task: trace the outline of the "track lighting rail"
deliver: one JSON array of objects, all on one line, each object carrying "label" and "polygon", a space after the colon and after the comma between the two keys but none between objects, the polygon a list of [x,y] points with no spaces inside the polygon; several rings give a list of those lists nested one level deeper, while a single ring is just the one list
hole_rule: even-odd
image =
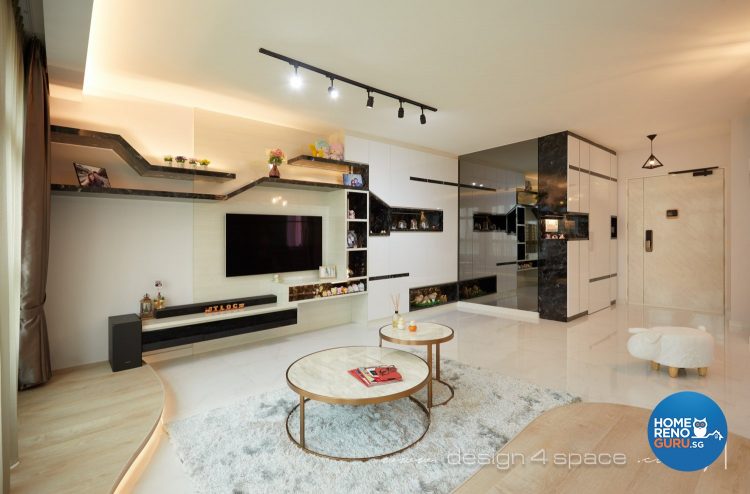
[{"label": "track lighting rail", "polygon": [[292,58],[260,47],[259,53],[281,60],[290,64],[296,69],[301,68],[317,73],[332,81],[334,80],[361,88],[369,93],[374,93],[391,98],[402,104],[407,103],[423,110],[427,110],[437,112],[437,109],[429,105],[371,86],[323,69]]}]

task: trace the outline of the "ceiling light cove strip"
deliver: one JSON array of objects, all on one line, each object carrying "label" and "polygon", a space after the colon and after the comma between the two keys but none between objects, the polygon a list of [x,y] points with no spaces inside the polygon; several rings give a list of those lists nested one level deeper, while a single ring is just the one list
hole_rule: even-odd
[{"label": "ceiling light cove strip", "polygon": [[368,92],[367,106],[371,108],[374,101],[373,93],[394,99],[399,102],[399,119],[403,116],[402,104],[407,103],[421,109],[420,122],[425,124],[424,110],[428,110],[436,113],[438,108],[383,90],[374,87],[306,63],[296,59],[268,50],[264,48],[260,48],[259,53],[278,59],[290,64],[294,68],[296,81],[298,68],[302,68],[317,73],[332,81],[329,88],[329,92],[335,91],[333,83],[337,81],[358,87]]}]

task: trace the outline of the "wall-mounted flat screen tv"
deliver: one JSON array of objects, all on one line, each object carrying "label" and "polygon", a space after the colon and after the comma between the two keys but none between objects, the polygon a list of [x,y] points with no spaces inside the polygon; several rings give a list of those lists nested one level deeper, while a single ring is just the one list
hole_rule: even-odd
[{"label": "wall-mounted flat screen tv", "polygon": [[300,216],[241,214],[226,214],[226,276],[230,277],[309,270],[317,270],[322,264],[322,216]]}]

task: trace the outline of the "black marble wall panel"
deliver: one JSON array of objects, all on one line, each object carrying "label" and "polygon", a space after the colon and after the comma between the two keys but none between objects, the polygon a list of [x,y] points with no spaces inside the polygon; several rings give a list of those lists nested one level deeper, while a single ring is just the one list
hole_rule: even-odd
[{"label": "black marble wall panel", "polygon": [[[562,132],[538,138],[539,194],[539,213],[540,218],[550,214],[564,214],[567,210],[567,132]],[[561,321],[567,321],[567,246],[565,240],[540,240],[538,271],[539,281],[538,298],[540,318]]]},{"label": "black marble wall panel", "polygon": [[539,284],[538,289],[538,300],[540,318],[566,322],[567,318],[567,242],[563,240],[540,240],[540,245],[538,267]]},{"label": "black marble wall panel", "polygon": [[539,205],[541,216],[548,214],[559,214],[567,212],[567,132],[562,132],[538,138]]}]

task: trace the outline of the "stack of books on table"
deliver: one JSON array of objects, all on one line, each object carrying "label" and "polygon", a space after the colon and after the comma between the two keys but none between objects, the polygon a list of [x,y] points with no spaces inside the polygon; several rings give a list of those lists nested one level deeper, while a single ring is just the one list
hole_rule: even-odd
[{"label": "stack of books on table", "polygon": [[348,373],[368,387],[395,382],[402,381],[402,377],[398,372],[395,366],[377,366],[373,367],[361,367],[349,370]]}]

